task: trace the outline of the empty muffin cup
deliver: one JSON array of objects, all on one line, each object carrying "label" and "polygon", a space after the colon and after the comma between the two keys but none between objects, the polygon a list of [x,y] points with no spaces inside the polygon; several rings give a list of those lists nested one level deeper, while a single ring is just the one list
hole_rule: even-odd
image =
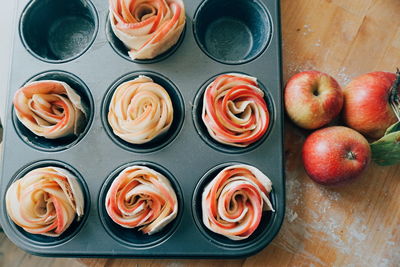
[{"label": "empty muffin cup", "polygon": [[237,146],[229,145],[216,140],[210,133],[205,124],[203,120],[203,115],[204,95],[206,90],[210,85],[213,82],[219,77],[221,77],[224,75],[239,75],[252,78],[248,75],[243,73],[235,72],[231,72],[227,73],[223,73],[216,75],[212,77],[203,84],[197,92],[193,101],[192,116],[193,122],[198,134],[205,143],[214,149],[221,152],[230,154],[234,154],[245,153],[253,150],[260,146],[266,139],[272,130],[275,117],[275,111],[273,101],[271,96],[269,92],[265,86],[257,79],[257,86],[264,94],[263,98],[267,106],[268,114],[268,124],[265,133],[256,140],[246,146],[241,147]]},{"label": "empty muffin cup", "polygon": [[[38,246],[55,246],[66,242],[74,237],[81,229],[85,223],[88,217],[90,205],[90,194],[86,183],[78,171],[71,166],[63,162],[54,160],[42,160],[27,165],[19,170],[10,181],[10,182],[7,188],[10,188],[11,184],[24,177],[30,172],[40,168],[52,167],[59,168],[64,172],[66,171],[76,179],[76,186],[79,186],[82,192],[83,202],[83,208],[81,212],[83,211],[83,215],[78,218],[77,214],[71,224],[58,236],[49,236],[41,234],[33,234],[28,232],[13,222],[7,213],[6,205],[6,201],[3,201],[4,208],[4,215],[16,237],[30,244]],[[3,200],[6,198],[4,193]],[[77,193],[73,189],[74,194]],[[38,209],[41,207],[34,207]]]},{"label": "empty muffin cup", "polygon": [[[174,140],[182,128],[185,112],[183,99],[178,89],[169,79],[162,75],[151,71],[138,71],[127,74],[116,81],[109,89],[103,99],[101,119],[104,127],[107,133],[114,143],[126,150],[139,153],[150,153],[162,149]],[[168,121],[169,119],[164,118],[164,108],[163,100],[150,103],[145,98],[153,99],[154,93],[150,96],[146,93],[147,89],[154,91],[161,86],[168,95],[172,104],[173,113],[172,114],[172,122],[170,122],[167,130],[159,131],[157,135],[145,142],[137,142],[129,140],[137,139],[141,136],[146,135],[150,131],[153,124],[144,124],[144,120],[154,122],[154,119]],[[131,85],[127,87],[127,82],[132,83],[134,87],[142,80],[151,80],[156,84],[157,88],[140,87],[132,91]],[[131,99],[135,99],[135,102],[124,103],[118,102],[126,100],[126,96]],[[129,95],[121,95],[126,92],[120,90],[130,90]],[[147,109],[147,105],[154,105],[158,105],[159,111],[155,106]],[[115,102],[111,103],[117,90],[119,97],[115,96]],[[111,126],[110,122],[111,116],[115,120]],[[127,118],[131,115],[136,118]],[[124,108],[123,112],[119,107]],[[136,135],[130,137],[128,135]],[[158,119],[154,116],[159,116]]]},{"label": "empty muffin cup", "polygon": [[[93,120],[94,108],[93,99],[89,89],[82,80],[81,80],[76,76],[68,72],[56,70],[54,71],[47,71],[36,75],[26,82],[22,87],[33,82],[48,81],[53,81],[65,83],[72,88],[77,95],[79,95],[82,106],[85,114],[82,113],[81,124],[77,132],[63,137],[52,139],[37,135],[23,124],[17,116],[15,105],[13,105],[12,112],[12,119],[13,125],[19,137],[27,144],[36,149],[48,152],[52,152],[64,150],[70,148],[76,144],[85,136],[89,129]],[[53,112],[61,112],[61,110],[56,110]]]},{"label": "empty muffin cup", "polygon": [[21,16],[19,27],[21,39],[27,50],[33,55],[41,60],[52,63],[60,63],[69,61],[78,57],[86,51],[94,41],[98,28],[98,17],[94,5],[88,0],[71,0],[67,1],[63,0],[32,0],[25,8]]},{"label": "empty muffin cup", "polygon": [[227,1],[223,0],[205,0],[198,8],[194,16],[194,36],[199,46],[203,52],[213,59],[221,63],[228,64],[242,64],[251,61],[261,54],[267,47],[271,38],[272,33],[271,20],[268,12],[265,6],[258,1],[236,0]]},{"label": "empty muffin cup", "polygon": [[[244,249],[253,246],[257,246],[258,244],[263,242],[268,235],[276,217],[276,212],[268,211],[263,211],[261,219],[257,228],[248,238],[240,240],[233,240],[220,234],[218,234],[210,230],[204,225],[203,221],[202,196],[207,186],[223,169],[235,165],[250,166],[243,163],[235,162],[227,162],[216,166],[206,172],[197,184],[193,193],[192,204],[192,213],[196,225],[205,238],[214,244],[224,248],[225,249]],[[269,199],[273,207],[276,207],[276,196],[273,190],[269,194]]]},{"label": "empty muffin cup", "polygon": [[[104,227],[110,236],[119,242],[131,248],[138,249],[143,249],[159,245],[167,240],[177,229],[182,217],[184,207],[183,202],[182,191],[176,178],[165,168],[155,163],[146,161],[135,161],[137,162],[132,162],[119,167],[112,172],[105,181],[100,191],[98,203],[99,216]],[[114,181],[123,171],[132,166],[148,168],[164,176],[169,182],[176,196],[178,209],[176,217],[157,232],[150,234],[145,233],[139,229],[142,227],[128,228],[124,227],[115,222],[109,215],[106,208],[106,203],[107,195]],[[131,186],[131,191],[136,191],[135,194],[138,194],[137,189]],[[144,193],[144,198],[146,198],[146,193]],[[137,186],[143,188],[143,185]],[[131,202],[130,209],[133,206]],[[129,223],[127,219],[125,223]]]}]

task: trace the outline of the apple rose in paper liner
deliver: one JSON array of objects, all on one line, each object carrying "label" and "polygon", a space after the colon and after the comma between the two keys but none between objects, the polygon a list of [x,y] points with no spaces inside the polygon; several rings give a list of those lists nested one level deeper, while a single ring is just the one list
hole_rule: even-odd
[{"label": "apple rose in paper liner", "polygon": [[110,16],[110,22],[114,33],[124,44],[129,50],[129,56],[133,59],[152,59],[166,51],[174,45],[178,40],[184,28],[186,19],[184,5],[181,0],[109,0]]},{"label": "apple rose in paper liner", "polygon": [[128,228],[134,228],[139,227],[139,230],[146,234],[150,235],[159,232],[177,216],[178,208],[178,203],[176,195],[168,179],[163,175],[147,167],[141,166],[131,166],[122,171],[113,182],[106,195],[106,209],[108,214],[114,222],[123,227]]},{"label": "apple rose in paper liner", "polygon": [[272,184],[268,177],[256,168],[248,165],[233,165],[222,170],[205,188],[202,195],[202,211],[203,223],[209,230],[233,240],[240,240],[248,238],[258,227],[262,216],[263,211],[274,210],[268,198],[268,196],[272,189]]},{"label": "apple rose in paper liner", "polygon": [[87,113],[79,95],[67,84],[61,81],[47,80],[31,82],[22,87],[15,93],[13,101],[17,117],[21,123],[36,135],[49,139],[55,139],[71,135],[78,135],[85,126]]},{"label": "apple rose in paper liner", "polygon": [[138,78],[121,84],[115,91],[109,106],[108,121],[113,130],[116,135],[127,142],[134,144],[141,144],[146,143],[167,132],[172,124],[173,118],[173,108],[171,100],[166,90],[158,84],[154,83],[151,78],[144,76],[139,76]]},{"label": "apple rose in paper liner", "polygon": [[237,74],[225,74],[217,77],[206,89],[204,95],[203,104],[202,119],[208,131],[212,138],[221,143],[232,146],[241,147],[246,147],[262,138],[268,128],[270,118],[263,91],[259,87],[256,78],[245,75]]},{"label": "apple rose in paper liner", "polygon": [[45,167],[35,169],[29,172],[23,177],[15,181],[8,189],[6,195],[6,206],[7,212],[12,221],[26,231],[32,234],[39,234],[47,236],[56,237],[60,236],[70,225],[77,215],[78,220],[83,216],[84,210],[84,199],[82,190],[76,177],[71,173],[64,169],[56,167]]}]

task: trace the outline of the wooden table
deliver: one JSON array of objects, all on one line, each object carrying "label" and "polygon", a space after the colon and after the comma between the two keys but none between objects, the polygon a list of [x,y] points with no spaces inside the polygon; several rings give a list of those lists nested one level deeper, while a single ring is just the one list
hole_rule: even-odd
[{"label": "wooden table", "polygon": [[[45,259],[27,255],[16,249],[1,236],[1,250],[4,254],[2,260],[10,266],[11,258],[22,257],[18,264],[31,266],[47,264],[57,266],[61,265],[70,266],[85,264],[91,266],[137,266],[187,265],[200,266],[207,265],[232,266],[400,266],[400,165],[389,167],[382,167],[372,164],[359,180],[342,187],[328,188],[314,184],[306,175],[303,169],[300,157],[301,146],[307,133],[287,123],[285,143],[286,152],[287,206],[286,219],[278,236],[269,246],[257,255],[242,260],[158,260],[84,259],[80,260],[62,259]],[[351,79],[360,74],[376,70],[394,71],[400,64],[400,0],[282,0],[282,7],[284,70],[284,81],[295,73],[304,70],[315,69],[329,73],[338,79],[343,86]]]}]

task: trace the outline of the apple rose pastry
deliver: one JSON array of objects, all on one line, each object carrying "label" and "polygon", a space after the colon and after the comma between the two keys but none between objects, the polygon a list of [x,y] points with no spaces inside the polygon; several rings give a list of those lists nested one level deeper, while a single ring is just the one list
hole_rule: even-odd
[{"label": "apple rose pastry", "polygon": [[44,167],[32,170],[23,177],[12,184],[7,191],[6,196],[6,205],[7,213],[14,223],[21,227],[27,232],[34,234],[39,234],[47,236],[56,237],[60,236],[70,225],[77,215],[78,220],[84,215],[84,199],[81,187],[75,176],[67,170],[56,167]]},{"label": "apple rose pastry", "polygon": [[260,223],[263,211],[270,210],[274,210],[269,200],[268,196],[272,188],[272,184],[268,177],[256,168],[248,165],[233,165],[222,170],[205,188],[202,195],[202,213],[204,225],[210,230],[214,232],[225,236],[233,240],[240,240],[248,238],[256,229]]},{"label": "apple rose pastry", "polygon": [[269,123],[269,112],[264,98],[264,93],[259,87],[256,78],[239,74],[224,74],[216,78],[205,90],[203,102],[202,119],[208,131],[212,138],[221,143],[232,146],[241,147],[245,147],[257,141],[266,133]]},{"label": "apple rose pastry", "polygon": [[178,204],[176,195],[170,183],[166,177],[159,173],[149,168],[142,166],[132,166],[123,170],[113,182],[106,196],[106,209],[108,214],[114,222],[126,228],[133,228],[140,227],[139,230],[146,234],[150,235],[160,231],[177,216],[178,208]]},{"label": "apple rose pastry", "polygon": [[172,124],[173,118],[173,107],[170,97],[165,89],[158,84],[154,83],[151,78],[144,76],[140,76],[135,79],[122,84],[115,90],[109,106],[108,121],[113,130],[116,135],[127,142],[134,144],[141,144],[146,143],[167,132]]},{"label": "apple rose pastry", "polygon": [[71,135],[78,135],[82,130],[86,122],[86,112],[79,95],[67,84],[60,81],[44,80],[42,81],[36,81],[28,83],[17,91],[14,96],[13,102],[16,114],[21,123],[36,135],[49,139],[55,139]]},{"label": "apple rose pastry", "polygon": [[124,44],[130,50],[128,53],[132,59],[152,59],[166,51],[174,45],[178,40],[184,28],[186,18],[185,15],[184,3],[180,0],[110,0],[110,22],[114,33]]}]

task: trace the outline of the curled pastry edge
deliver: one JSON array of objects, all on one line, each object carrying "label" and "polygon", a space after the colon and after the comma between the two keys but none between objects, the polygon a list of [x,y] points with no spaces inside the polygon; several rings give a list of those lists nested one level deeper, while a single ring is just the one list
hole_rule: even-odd
[{"label": "curled pastry edge", "polygon": [[[84,206],[85,206],[83,193],[80,185],[78,181],[76,176],[66,169],[50,166],[45,167],[32,170],[31,172],[42,169],[51,169],[55,171],[60,173],[66,177],[69,184],[71,188],[74,199],[70,199],[68,194],[66,194],[63,187],[57,182],[68,200],[76,215],[74,218],[70,218],[69,222],[65,225],[63,231],[58,234],[49,232],[37,233],[34,231],[30,230],[28,226],[21,223],[18,221],[27,221],[18,214],[20,210],[20,203],[18,193],[20,179],[23,179],[25,176],[13,182],[7,190],[5,198],[7,214],[12,220],[15,224],[22,228],[27,232],[33,234],[38,234],[46,236],[54,237],[58,237],[64,233],[70,226],[76,217],[76,221],[80,221],[84,214]],[[16,210],[18,212],[13,212]],[[41,227],[45,228],[46,226]],[[29,173],[25,174],[28,175]]]},{"label": "curled pastry edge", "polygon": [[[236,164],[225,168],[219,172],[217,176],[213,178],[211,182],[207,184],[203,191],[202,196],[202,219],[203,223],[209,230],[214,232],[218,234],[221,234],[216,231],[214,231],[212,226],[209,220],[209,213],[207,203],[206,205],[207,199],[206,201],[207,196],[211,190],[211,189],[217,181],[219,177],[224,171],[237,168],[242,168],[250,170],[263,185],[266,189],[269,194],[272,190],[272,183],[270,179],[262,172],[258,169],[250,165],[244,164]],[[262,211],[266,211],[271,210],[269,211],[276,212],[272,205],[268,197],[262,192],[258,190],[263,200]],[[226,235],[222,234],[223,235],[228,238],[234,241],[247,239],[251,234],[243,237],[234,235]],[[263,180],[260,180],[259,177],[263,177]]]},{"label": "curled pastry edge", "polygon": [[151,235],[161,231],[161,230],[176,218],[178,213],[178,208],[179,208],[177,199],[176,194],[169,180],[162,174],[150,168],[143,166],[138,165],[134,165],[126,168],[120,172],[118,176],[115,178],[107,192],[105,200],[105,208],[107,213],[114,222],[122,227],[129,229],[137,228],[139,227],[139,230],[153,223],[153,222],[146,225],[131,227],[114,221],[113,216],[110,212],[108,207],[108,203],[111,193],[111,189],[115,184],[119,182],[118,180],[122,178],[125,172],[139,168],[150,172],[155,175],[159,178],[163,185],[169,192],[173,199],[175,204],[171,208],[173,209],[172,213],[167,216],[160,221],[156,226],[146,234]]}]

